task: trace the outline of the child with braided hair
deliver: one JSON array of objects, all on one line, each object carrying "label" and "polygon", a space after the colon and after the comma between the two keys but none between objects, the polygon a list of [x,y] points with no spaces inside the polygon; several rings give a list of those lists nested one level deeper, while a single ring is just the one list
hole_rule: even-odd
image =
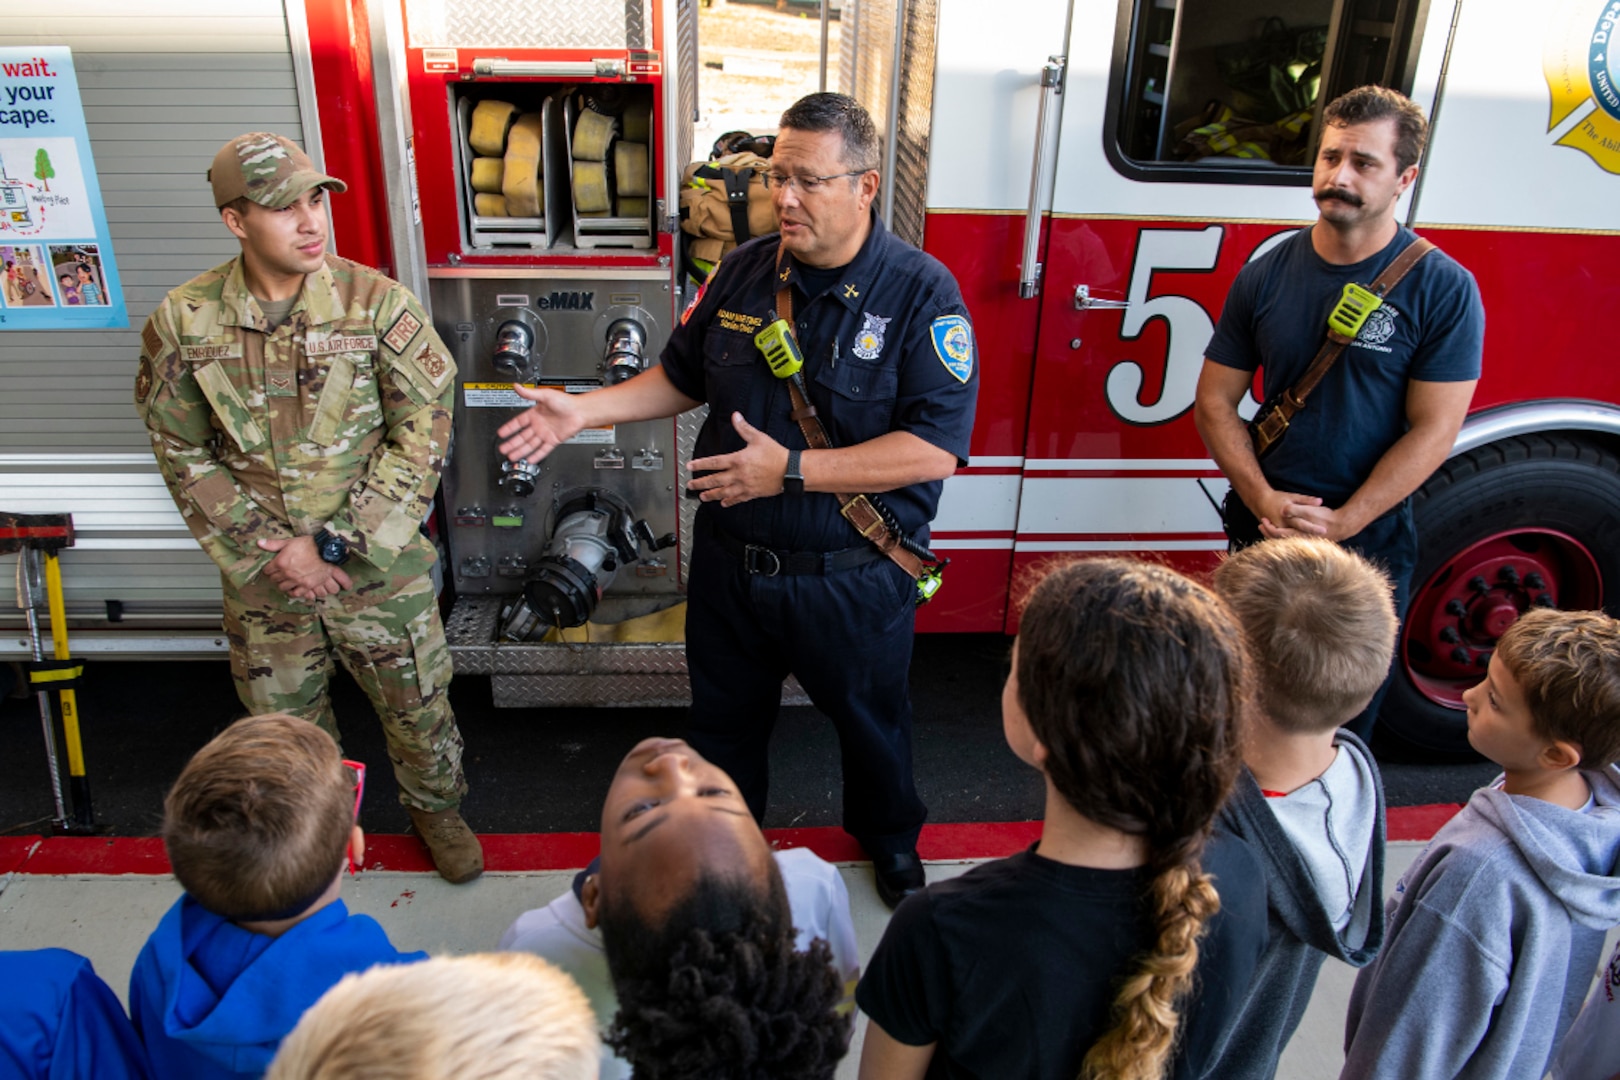
[{"label": "child with braided hair", "polygon": [[987,1077],[1117,1080],[1202,1076],[1239,1005],[1266,938],[1266,902],[1260,864],[1244,842],[1212,831],[1214,819],[1238,772],[1248,662],[1240,630],[1222,602],[1207,590],[1168,569],[1129,560],[1099,558],[1058,566],[1039,582],[1026,605],[1002,702],[1005,737],[1013,753],[1045,775],[1047,795],[1042,837],[1032,849],[930,886],[898,908],[857,990],[857,1005],[869,1016],[860,1071],[863,1080]]}]

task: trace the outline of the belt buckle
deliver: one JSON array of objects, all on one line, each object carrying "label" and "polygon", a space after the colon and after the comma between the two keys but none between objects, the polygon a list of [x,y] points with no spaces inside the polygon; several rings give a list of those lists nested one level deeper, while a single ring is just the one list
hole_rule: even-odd
[{"label": "belt buckle", "polygon": [[771,577],[778,576],[781,571],[781,560],[775,551],[766,547],[750,544],[745,545],[744,560],[745,568],[749,574]]}]

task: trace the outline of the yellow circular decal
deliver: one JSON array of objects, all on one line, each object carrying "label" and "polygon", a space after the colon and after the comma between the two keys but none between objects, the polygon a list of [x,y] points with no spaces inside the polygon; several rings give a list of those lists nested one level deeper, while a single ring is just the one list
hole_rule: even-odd
[{"label": "yellow circular decal", "polygon": [[1620,0],[1571,2],[1556,11],[1544,46],[1543,67],[1550,93],[1549,134],[1574,116],[1576,121],[1555,143],[1582,151],[1606,171],[1620,175],[1620,60],[1610,48],[1620,28]]}]

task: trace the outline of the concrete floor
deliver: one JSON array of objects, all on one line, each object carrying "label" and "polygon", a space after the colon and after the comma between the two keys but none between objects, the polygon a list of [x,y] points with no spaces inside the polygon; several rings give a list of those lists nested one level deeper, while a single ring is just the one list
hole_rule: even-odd
[{"label": "concrete floor", "polygon": [[[147,935],[180,892],[172,877],[91,875],[59,877],[20,874],[0,879],[0,949],[68,948],[90,957],[100,975],[124,998],[130,971]],[[350,909],[376,917],[399,948],[456,954],[489,950],[520,911],[546,904],[568,887],[574,872],[490,873],[470,885],[455,887],[430,874],[369,871],[344,883],[344,898]],[[1325,967],[1305,1019],[1284,1056],[1278,1076],[1292,1080],[1334,1080],[1342,1062],[1342,1023],[1355,972],[1332,960]],[[867,864],[842,864],[863,957],[870,956],[887,923],[888,914],[876,897]],[[1388,850],[1386,886],[1390,889],[1423,848],[1420,843],[1391,843]],[[929,880],[939,880],[964,872],[973,862],[929,863]],[[857,1026],[855,1046],[837,1074],[840,1080],[854,1077],[865,1023]]]},{"label": "concrete floor", "polygon": [[[124,1000],[131,968],[148,934],[181,891],[172,876],[88,875],[57,877],[19,874],[0,877],[0,950],[63,947],[90,957],[99,973]],[[570,886],[574,870],[524,873],[489,873],[471,885],[448,886],[435,874],[369,871],[344,882],[344,898],[351,911],[369,914],[381,923],[397,947],[439,954],[460,954],[489,950],[519,912],[548,903]],[[1283,1080],[1335,1080],[1342,1064],[1343,1019],[1356,972],[1332,959],[1325,964],[1306,1015],[1283,1056],[1278,1075]],[[886,927],[889,913],[877,899],[867,863],[839,864],[849,891],[862,957],[869,957]],[[1386,860],[1386,891],[1390,891],[1425,846],[1417,842],[1389,843]],[[837,1072],[838,1080],[855,1078],[865,1020],[858,1023],[851,1051]],[[928,863],[930,882],[964,873],[975,861]],[[1620,931],[1611,931],[1603,955],[1607,958]]]}]

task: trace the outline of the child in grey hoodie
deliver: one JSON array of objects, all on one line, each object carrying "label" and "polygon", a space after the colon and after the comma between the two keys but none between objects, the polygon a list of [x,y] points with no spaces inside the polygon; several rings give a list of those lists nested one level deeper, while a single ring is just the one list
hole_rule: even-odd
[{"label": "child in grey hoodie", "polygon": [[1243,1006],[1206,1075],[1227,1080],[1272,1080],[1283,1050],[1301,1021],[1326,955],[1360,968],[1374,957],[1383,939],[1384,807],[1380,775],[1368,749],[1341,725],[1359,714],[1386,678],[1397,626],[1390,579],[1360,556],[1325,539],[1303,537],[1263,541],[1227,559],[1215,570],[1214,587],[1237,615],[1255,660],[1257,703],[1244,737],[1245,766],[1218,820],[1222,827],[1248,841],[1266,868],[1269,937]]},{"label": "child in grey hoodie", "polygon": [[1620,720],[1620,622],[1599,613],[1535,609],[1522,616],[1499,640],[1483,683],[1464,693],[1470,745],[1505,770],[1438,833],[1399,883],[1386,911],[1389,927],[1383,954],[1357,978],[1347,1016],[1345,1077],[1500,1078],[1539,1080],[1577,1012],[1602,954],[1604,933],[1620,921]]}]

